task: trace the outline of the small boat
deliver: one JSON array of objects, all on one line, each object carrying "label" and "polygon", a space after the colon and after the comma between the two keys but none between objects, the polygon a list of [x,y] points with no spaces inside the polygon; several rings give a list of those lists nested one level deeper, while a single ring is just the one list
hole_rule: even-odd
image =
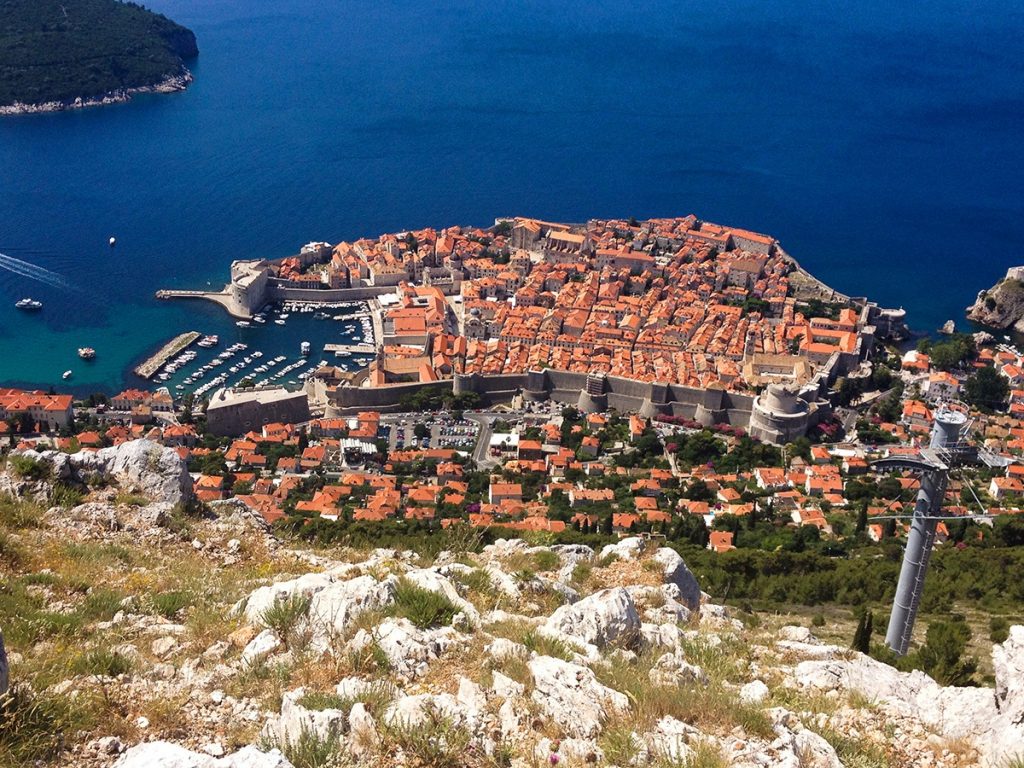
[{"label": "small boat", "polygon": [[112,236],[109,239],[109,243],[110,247],[114,247],[116,244],[116,237]]},{"label": "small boat", "polygon": [[304,356],[308,355],[311,350],[311,346],[308,341],[304,341],[300,343],[300,354]]},{"label": "small boat", "polygon": [[324,320],[331,319],[329,315],[323,312],[317,312],[313,314],[313,319],[320,320]]},{"label": "small boat", "polygon": [[62,374],[62,378],[65,380],[69,379],[72,375],[72,371],[71,370],[67,370]]},{"label": "small boat", "polygon": [[250,327],[251,323],[247,321],[243,320],[241,320],[236,322],[236,326],[244,328],[249,327]]},{"label": "small boat", "polygon": [[20,300],[15,303],[16,308],[29,311],[33,311],[41,309],[43,306],[42,302],[33,299],[29,297],[27,297]]},{"label": "small boat", "polygon": [[274,323],[280,326],[284,326],[286,323],[286,321],[282,319],[276,319],[275,318]]},{"label": "small boat", "polygon": [[96,352],[94,348],[88,347],[78,348],[78,356],[85,360],[90,360],[96,358]]}]

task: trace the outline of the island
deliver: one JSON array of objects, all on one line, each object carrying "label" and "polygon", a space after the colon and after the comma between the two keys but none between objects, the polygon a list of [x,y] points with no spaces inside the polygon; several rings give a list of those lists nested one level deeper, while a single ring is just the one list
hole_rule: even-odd
[{"label": "island", "polygon": [[112,0],[0,0],[0,114],[44,112],[123,102],[138,93],[183,91],[193,79],[185,62],[199,55],[194,32],[137,4]]}]

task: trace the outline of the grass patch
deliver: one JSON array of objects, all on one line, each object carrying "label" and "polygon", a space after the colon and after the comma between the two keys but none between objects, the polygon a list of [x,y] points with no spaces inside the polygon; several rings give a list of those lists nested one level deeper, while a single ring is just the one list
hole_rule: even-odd
[{"label": "grass patch", "polygon": [[64,751],[64,732],[70,725],[69,711],[55,700],[34,694],[26,687],[19,685],[0,697],[0,765],[21,768],[56,760]]},{"label": "grass patch", "polygon": [[419,628],[424,629],[432,627],[450,625],[459,608],[444,595],[421,587],[406,578],[401,578],[396,586],[394,603],[389,607],[387,614],[394,617],[405,618]]},{"label": "grass patch", "polygon": [[167,591],[152,595],[150,599],[151,608],[154,613],[170,620],[176,619],[179,613],[192,604],[193,600],[191,593],[180,591]]},{"label": "grass patch", "polygon": [[125,597],[123,593],[115,590],[104,588],[94,588],[87,595],[79,612],[82,617],[89,620],[108,621],[121,609],[121,604]]},{"label": "grass patch", "polygon": [[818,729],[818,733],[832,745],[845,768],[888,768],[890,763],[884,748],[880,745],[865,741],[863,738],[852,738],[837,731],[830,726]]},{"label": "grass patch", "polygon": [[263,739],[259,745],[265,752],[277,747],[295,768],[337,768],[347,763],[339,741],[335,739],[323,739],[314,731],[303,726],[298,738],[285,740]]},{"label": "grass patch", "polygon": [[62,483],[56,483],[51,487],[49,495],[50,504],[62,508],[71,508],[80,504],[84,498],[84,493],[72,486]]},{"label": "grass patch", "polygon": [[142,495],[125,492],[119,492],[115,497],[115,505],[144,507],[150,503],[148,498]]},{"label": "grass patch", "polygon": [[578,650],[574,644],[556,637],[530,629],[523,634],[520,641],[528,650],[535,652],[539,655],[553,657],[572,662]]},{"label": "grass patch", "polygon": [[133,665],[132,660],[122,654],[102,648],[98,648],[78,657],[72,664],[72,671],[77,674],[107,677],[116,677],[131,672]]},{"label": "grass patch", "polygon": [[695,726],[706,732],[724,734],[739,725],[747,733],[769,739],[773,736],[772,723],[761,706],[744,704],[739,699],[738,694],[725,686],[723,679],[705,668],[709,678],[708,685],[698,682],[685,682],[678,684],[654,683],[648,674],[660,655],[661,651],[645,652],[632,660],[612,656],[592,668],[601,683],[627,695],[632,705],[632,711],[626,718],[618,717],[612,727],[623,724],[639,732],[650,730],[662,717],[670,716]]},{"label": "grass patch", "polygon": [[15,530],[20,530],[38,527],[40,520],[41,510],[37,504],[22,500],[15,499],[9,495],[5,495],[0,498],[0,527]]}]

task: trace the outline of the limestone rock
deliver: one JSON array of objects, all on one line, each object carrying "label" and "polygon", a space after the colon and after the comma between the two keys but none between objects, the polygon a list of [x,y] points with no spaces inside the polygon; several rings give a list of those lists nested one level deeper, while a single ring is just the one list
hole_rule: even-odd
[{"label": "limestone rock", "polygon": [[295,768],[277,749],[265,753],[252,746],[246,747],[231,755],[223,758],[215,758],[208,755],[192,752],[180,746],[166,742],[155,741],[137,745],[127,750],[115,764],[114,768]]},{"label": "limestone rock", "polygon": [[362,576],[350,580],[332,583],[313,594],[308,613],[313,632],[313,645],[323,650],[329,648],[336,638],[347,633],[355,619],[366,610],[380,610],[393,602],[396,580],[392,577],[379,582],[370,576]]},{"label": "limestone rock", "polygon": [[603,560],[610,557],[614,557],[620,560],[625,560],[629,561],[638,559],[644,550],[645,546],[644,540],[638,537],[630,537],[622,539],[614,544],[610,544],[603,547],[600,553],[599,559]]},{"label": "limestone rock", "polygon": [[371,753],[378,743],[379,736],[375,721],[362,702],[356,702],[352,707],[348,715],[349,727],[349,750],[357,757]]},{"label": "limestone rock", "polygon": [[699,585],[680,555],[671,548],[664,547],[657,550],[651,559],[659,565],[665,582],[678,588],[679,594],[677,600],[691,610],[696,610],[700,607],[701,593]]},{"label": "limestone rock", "polygon": [[244,649],[241,655],[241,660],[244,665],[251,665],[261,662],[281,645],[281,641],[272,630],[267,629],[256,636]]},{"label": "limestone rock", "polygon": [[272,739],[272,743],[282,744],[298,742],[303,733],[314,734],[318,741],[339,741],[343,734],[347,723],[346,713],[339,709],[328,709],[318,710],[308,709],[300,704],[306,692],[302,687],[285,693],[282,698],[280,713],[278,717],[272,719],[264,728],[264,734]]},{"label": "limestone rock", "polygon": [[1015,625],[1010,628],[1007,640],[993,647],[992,656],[996,684],[995,688],[997,705],[1001,712],[1019,713],[1024,721],[1024,625]]},{"label": "limestone rock", "polygon": [[[185,463],[174,449],[145,439],[126,442],[114,447],[104,448],[96,453],[105,466],[107,472],[125,488],[129,488],[155,499],[175,504],[189,500],[192,496],[192,482]],[[72,457],[73,463],[79,463],[79,453]]]},{"label": "limestone rock", "polygon": [[407,680],[415,679],[426,671],[430,662],[437,658],[460,640],[461,635],[451,627],[421,630],[406,619],[394,619],[388,618],[371,633],[361,629],[346,647],[351,651],[361,651],[374,643],[387,658],[392,673]]},{"label": "limestone rock", "polygon": [[768,687],[762,680],[754,680],[744,685],[740,688],[739,695],[741,701],[748,704],[759,704],[767,698],[770,692]]},{"label": "limestone rock", "polygon": [[616,712],[625,712],[629,710],[629,702],[625,695],[599,683],[592,670],[586,667],[546,656],[540,656],[531,660],[528,665],[534,679],[535,688],[531,698],[545,714],[561,726],[568,737],[593,738],[600,732],[603,721]]},{"label": "limestone rock", "polygon": [[612,643],[627,644],[637,639],[641,624],[639,615],[629,591],[623,587],[601,590],[574,604],[562,606],[555,611],[542,626],[543,631],[556,637],[564,637],[582,644],[603,647]]}]

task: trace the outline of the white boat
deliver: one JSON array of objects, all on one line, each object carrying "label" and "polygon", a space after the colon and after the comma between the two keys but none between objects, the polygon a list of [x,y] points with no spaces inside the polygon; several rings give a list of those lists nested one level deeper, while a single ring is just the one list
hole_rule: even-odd
[{"label": "white boat", "polygon": [[311,350],[311,346],[308,341],[304,341],[300,343],[300,354],[304,356],[309,354]]},{"label": "white boat", "polygon": [[273,321],[275,322],[274,323],[280,326],[286,325],[286,321],[282,319],[277,319]]},{"label": "white boat", "polygon": [[109,239],[109,243],[110,247],[114,247],[116,244],[116,237],[112,236]]},{"label": "white boat", "polygon": [[88,347],[82,347],[77,350],[79,357],[83,359],[90,360],[96,358],[96,352],[94,348]]},{"label": "white boat", "polygon": [[250,322],[243,320],[241,320],[236,322],[236,326],[244,328],[251,326]]},{"label": "white boat", "polygon": [[71,370],[67,370],[62,374],[62,378],[65,380],[69,379],[72,375],[72,371]]},{"label": "white boat", "polygon": [[16,308],[24,310],[32,311],[41,309],[43,306],[42,302],[33,299],[29,297],[27,297],[20,300],[15,303]]}]

